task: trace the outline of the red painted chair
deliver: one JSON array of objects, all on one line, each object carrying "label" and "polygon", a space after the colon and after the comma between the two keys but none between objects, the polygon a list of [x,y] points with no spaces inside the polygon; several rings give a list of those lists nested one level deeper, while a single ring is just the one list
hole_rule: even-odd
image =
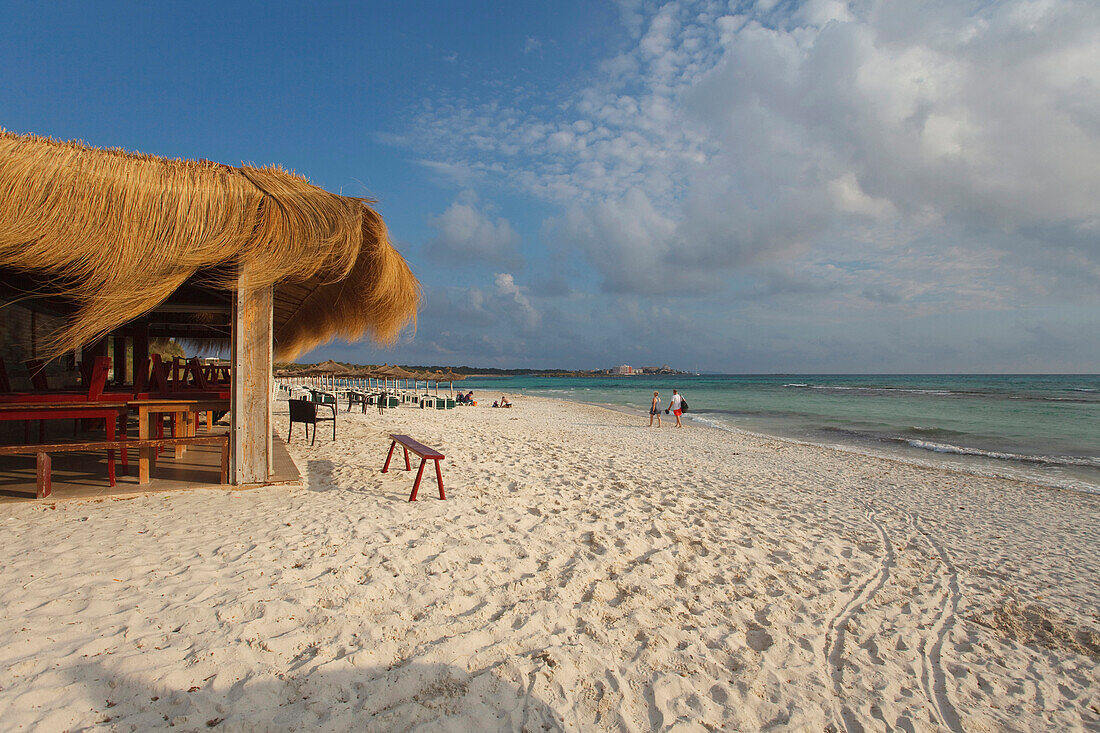
[{"label": "red painted chair", "polygon": [[195,357],[188,360],[185,369],[185,380],[190,377],[190,387],[202,391],[208,391],[210,387],[199,358]]},{"label": "red painted chair", "polygon": [[150,370],[148,386],[150,392],[156,392],[163,396],[167,396],[171,389],[168,379],[168,371],[159,354],[152,354],[149,358]]},{"label": "red painted chair", "polygon": [[[84,384],[87,388],[86,398],[90,403],[100,400],[103,396],[112,362],[111,358],[104,356],[96,356],[91,363],[81,362],[81,371]],[[93,420],[85,418],[74,422],[74,438],[76,435],[79,427],[85,430],[90,430]],[[126,427],[124,419],[120,419],[119,424],[123,437],[126,433]],[[122,464],[126,467],[125,452]],[[40,432],[40,441],[44,439]]]},{"label": "red painted chair", "polygon": [[88,401],[95,401],[101,398],[104,392],[112,361],[109,357],[103,356],[97,356],[94,360],[91,370],[85,383],[88,388],[87,397]]}]

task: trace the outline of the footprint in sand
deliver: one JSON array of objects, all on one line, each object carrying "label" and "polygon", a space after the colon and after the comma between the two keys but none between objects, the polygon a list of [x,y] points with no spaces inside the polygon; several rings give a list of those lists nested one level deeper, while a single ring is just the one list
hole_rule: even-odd
[{"label": "footprint in sand", "polygon": [[746,631],[746,642],[750,648],[757,652],[763,652],[770,648],[774,643],[772,636],[765,630],[761,628],[754,628]]}]

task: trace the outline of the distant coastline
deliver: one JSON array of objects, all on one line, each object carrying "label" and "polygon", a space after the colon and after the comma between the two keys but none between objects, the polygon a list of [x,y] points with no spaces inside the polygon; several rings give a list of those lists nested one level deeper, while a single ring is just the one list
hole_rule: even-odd
[{"label": "distant coastline", "polygon": [[623,374],[611,373],[606,370],[580,370],[576,371],[560,370],[484,370],[465,372],[454,369],[455,373],[462,373],[469,377],[482,378],[519,376],[533,376],[553,378],[631,378],[647,376],[685,376],[694,375],[694,373],[675,370],[665,370],[653,372],[635,372],[631,374]]},{"label": "distant coastline", "polygon": [[[631,374],[614,373],[612,369],[588,370],[544,369],[506,369],[463,366],[454,367],[438,365],[401,365],[405,370],[421,372],[449,372],[466,377],[481,378],[527,376],[577,378],[631,377],[644,376],[685,376],[695,374],[666,367],[641,367]],[[275,369],[287,372],[295,372],[311,368],[311,364],[287,363],[275,363]],[[378,365],[357,364],[340,362],[351,370],[365,370],[377,367]]]}]

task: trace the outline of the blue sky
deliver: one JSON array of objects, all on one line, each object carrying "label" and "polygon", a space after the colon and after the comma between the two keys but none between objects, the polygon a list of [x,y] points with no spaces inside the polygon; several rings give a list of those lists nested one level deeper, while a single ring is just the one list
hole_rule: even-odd
[{"label": "blue sky", "polygon": [[730,372],[933,372],[1100,371],[1100,4],[1086,0],[717,2],[300,3],[3,4],[0,8],[0,127],[168,156],[284,165],[332,191],[373,197],[425,289],[419,324],[392,347],[333,343],[305,359],[516,367],[596,368],[625,363]]}]

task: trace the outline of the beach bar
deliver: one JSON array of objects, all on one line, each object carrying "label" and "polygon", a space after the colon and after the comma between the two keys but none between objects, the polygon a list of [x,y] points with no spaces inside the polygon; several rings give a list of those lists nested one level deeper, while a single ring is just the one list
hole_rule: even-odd
[{"label": "beach bar", "polygon": [[[176,455],[184,451],[202,412],[229,411],[230,426],[225,443],[227,481],[236,485],[266,484],[273,473],[272,368],[274,358],[288,360],[332,339],[392,341],[416,316],[420,286],[405,261],[390,243],[384,223],[365,199],[335,195],[280,167],[231,166],[209,161],[174,160],[0,131],[0,401],[0,416],[24,423],[23,443],[31,444],[31,426],[37,422],[41,447],[46,423],[56,418],[108,425],[105,446],[112,472],[117,448],[126,467],[126,424],[138,415],[139,482],[148,482],[148,467],[165,445],[146,445],[162,435],[165,416],[180,419]],[[168,339],[196,351],[230,353],[229,367],[205,367],[199,358],[166,363],[150,351],[150,342]],[[114,435],[110,412],[117,413],[121,437]]]}]

